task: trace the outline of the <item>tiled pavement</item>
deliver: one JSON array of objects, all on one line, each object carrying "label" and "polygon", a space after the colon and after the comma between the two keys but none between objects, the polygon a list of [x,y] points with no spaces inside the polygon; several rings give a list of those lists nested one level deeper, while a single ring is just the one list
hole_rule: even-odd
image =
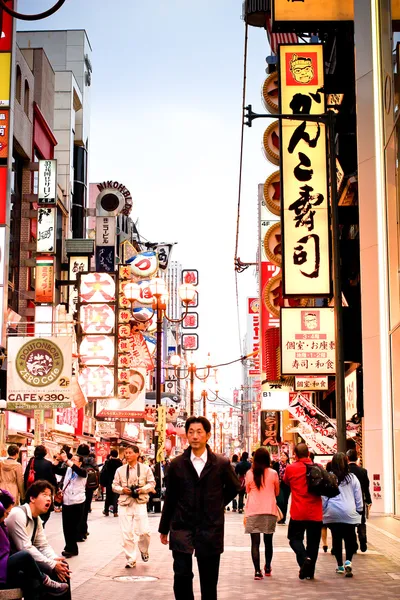
[{"label": "tiled pavement", "polygon": [[[272,600],[310,600],[314,599],[341,600],[345,597],[354,600],[380,599],[395,600],[400,599],[400,537],[396,528],[400,525],[392,519],[375,519],[370,522],[369,533],[369,551],[365,554],[358,554],[353,559],[354,579],[346,579],[335,574],[335,559],[329,554],[320,553],[315,581],[300,581],[294,554],[288,546],[286,526],[278,526],[274,539],[273,577],[254,582],[248,537],[243,533],[242,516],[235,513],[226,513],[226,525],[225,550],[221,562],[218,599],[231,600],[236,596],[239,600],[265,598]],[[73,600],[125,600],[132,597],[139,597],[148,600],[173,600],[172,585],[172,562],[169,550],[160,544],[157,532],[159,516],[151,515],[150,520],[153,534],[150,551],[150,561],[145,564],[139,560],[135,570],[124,569],[124,558],[121,550],[117,518],[102,516],[100,503],[95,502],[90,517],[90,535],[87,542],[80,544],[80,556],[71,559]],[[46,528],[48,537],[56,550],[61,552],[63,545],[61,526],[61,515],[53,514]],[[116,577],[126,576],[151,577],[156,579],[152,581],[116,581]],[[196,600],[200,598],[197,572],[194,586]]]}]

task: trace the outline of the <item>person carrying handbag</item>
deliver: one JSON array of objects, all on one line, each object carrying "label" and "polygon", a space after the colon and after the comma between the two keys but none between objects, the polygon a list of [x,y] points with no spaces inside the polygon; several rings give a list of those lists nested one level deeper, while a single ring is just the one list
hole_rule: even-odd
[{"label": "person carrying handbag", "polygon": [[119,520],[122,538],[122,545],[124,549],[126,558],[126,568],[136,567],[137,547],[139,548],[143,562],[147,562],[149,558],[150,530],[147,511],[147,503],[149,499],[149,491],[154,492],[155,480],[151,468],[144,464],[138,463],[139,451],[138,446],[127,446],[125,450],[125,457],[127,464],[120,467],[116,471],[112,487],[113,491],[119,495]]},{"label": "person carrying handbag", "polygon": [[77,543],[80,535],[79,529],[83,513],[86,495],[85,489],[87,473],[82,467],[82,457],[75,455],[70,460],[63,450],[60,454],[61,459],[67,467],[66,471],[61,467],[56,467],[55,472],[61,475],[65,475],[63,481],[62,488],[58,490],[58,500],[62,499],[62,518],[63,530],[65,541],[65,547],[62,555],[66,558],[78,555],[79,552]]},{"label": "person carrying handbag", "polygon": [[266,448],[262,447],[255,451],[252,467],[246,474],[246,491],[248,496],[245,508],[246,521],[245,526],[245,532],[251,535],[251,554],[255,571],[254,580],[264,579],[260,566],[260,547],[261,535],[263,533],[265,549],[265,559],[264,572],[266,576],[271,576],[272,572],[271,564],[273,555],[273,536],[278,518],[281,514],[278,508],[276,498],[280,492],[278,474],[271,467],[270,454]]}]

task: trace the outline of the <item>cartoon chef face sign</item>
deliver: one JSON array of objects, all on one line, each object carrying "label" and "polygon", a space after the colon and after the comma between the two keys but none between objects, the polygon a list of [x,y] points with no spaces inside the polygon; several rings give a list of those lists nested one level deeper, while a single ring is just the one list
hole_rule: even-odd
[{"label": "cartoon chef face sign", "polygon": [[312,58],[298,56],[297,54],[293,54],[292,58],[290,61],[290,70],[295,81],[300,84],[309,84],[313,80],[314,76],[314,71],[312,62]]},{"label": "cartoon chef face sign", "polygon": [[311,331],[320,329],[319,317],[319,313],[308,311],[302,311],[302,316],[301,314],[302,320],[301,327],[302,331]]}]

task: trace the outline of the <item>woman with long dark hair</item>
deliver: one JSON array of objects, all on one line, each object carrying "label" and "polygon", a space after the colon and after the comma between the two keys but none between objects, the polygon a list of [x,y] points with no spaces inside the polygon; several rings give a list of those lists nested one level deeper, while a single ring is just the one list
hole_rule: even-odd
[{"label": "woman with long dark hair", "polygon": [[[323,523],[328,526],[332,534],[332,549],[337,561],[337,565],[336,574],[343,574],[347,577],[353,577],[352,566],[352,557],[357,548],[356,531],[356,527],[361,521],[361,515],[363,507],[363,501],[360,483],[354,474],[349,471],[348,460],[344,453],[340,452],[333,456],[331,464],[331,472],[336,475],[339,485],[340,494],[333,498],[322,497],[323,503]],[[346,559],[343,565],[342,547],[344,539],[345,547]]]},{"label": "woman with long dark hair", "polygon": [[272,570],[271,565],[273,554],[273,535],[275,531],[278,514],[276,500],[279,493],[279,481],[278,474],[270,466],[270,455],[266,448],[261,447],[257,449],[254,455],[252,467],[246,474],[245,486],[248,498],[245,508],[246,521],[245,530],[251,537],[251,553],[255,571],[254,579],[259,580],[263,578],[260,566],[260,547],[261,535],[263,533],[265,549],[265,560],[264,571],[266,576],[271,576]]}]

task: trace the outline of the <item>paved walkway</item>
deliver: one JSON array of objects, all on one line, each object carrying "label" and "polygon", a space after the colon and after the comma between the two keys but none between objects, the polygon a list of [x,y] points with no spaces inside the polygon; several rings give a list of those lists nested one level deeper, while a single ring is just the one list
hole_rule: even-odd
[{"label": "paved walkway", "polygon": [[[369,549],[366,554],[357,554],[353,559],[354,579],[346,579],[335,574],[335,561],[332,555],[320,552],[315,581],[300,581],[294,554],[288,546],[286,526],[278,526],[274,539],[273,577],[254,582],[248,537],[243,532],[242,515],[227,512],[226,517],[225,550],[221,562],[218,600],[231,600],[235,597],[241,600],[262,598],[270,600],[311,600],[316,599],[341,600],[345,597],[355,600],[373,599],[398,600],[400,596],[400,534],[400,523],[388,518],[374,518],[368,523]],[[172,562],[169,550],[160,544],[157,530],[159,518],[156,514],[149,517],[153,534],[150,552],[150,561],[146,564],[139,561],[135,570],[124,569],[124,557],[121,552],[118,519],[111,516],[107,518],[102,515],[102,504],[94,501],[89,525],[90,535],[86,542],[80,544],[80,556],[71,559],[73,600],[123,600],[134,597],[155,600],[173,600],[172,583]],[[48,537],[56,550],[61,552],[63,545],[61,515],[53,513],[46,528]],[[149,577],[155,580],[120,581],[117,577]],[[195,579],[195,598],[200,599],[197,573]]]}]

